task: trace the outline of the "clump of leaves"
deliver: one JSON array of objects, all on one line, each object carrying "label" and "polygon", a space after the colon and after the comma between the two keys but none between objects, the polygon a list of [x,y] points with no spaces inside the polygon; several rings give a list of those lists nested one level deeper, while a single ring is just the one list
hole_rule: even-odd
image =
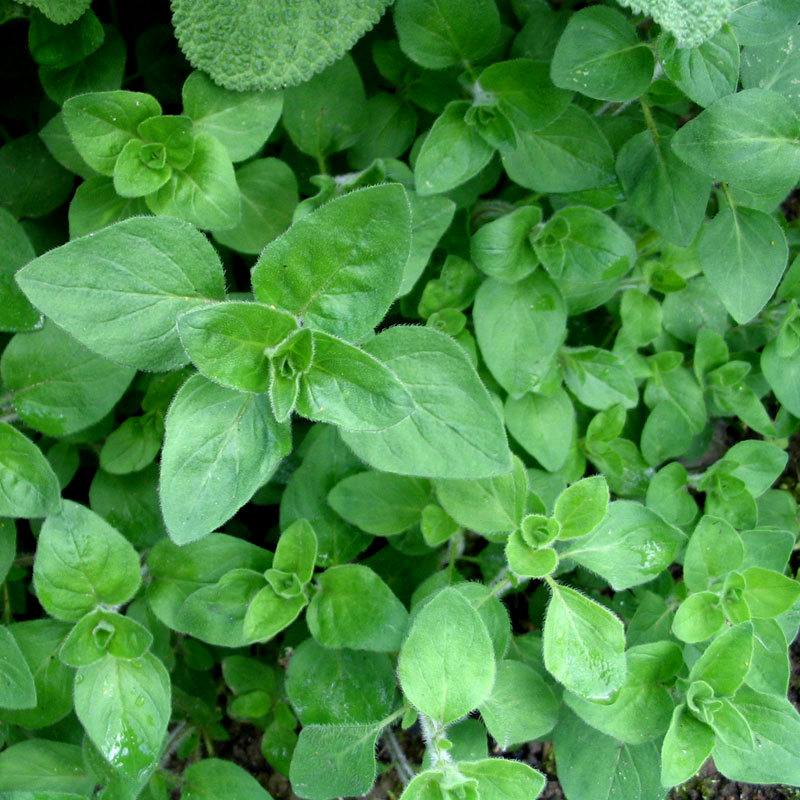
[{"label": "clump of leaves", "polygon": [[[352,51],[344,52],[378,17],[386,3],[344,4],[263,4],[261,23],[305,19],[296,49],[277,58],[249,16],[194,2],[173,2],[178,38],[198,72],[181,60],[166,8],[134,21],[82,2],[56,3],[0,4],[0,37],[29,45],[15,72],[0,66],[0,98],[29,85],[27,107],[0,104],[0,423],[0,793],[51,798],[270,798],[259,779],[223,755],[240,724],[259,731],[262,757],[303,798],[323,800],[369,793],[379,771],[375,745],[382,739],[408,800],[534,800],[546,778],[514,755],[528,741],[552,742],[559,781],[568,800],[660,800],[708,760],[733,781],[799,785],[800,716],[789,700],[789,647],[800,627],[796,550],[800,525],[788,454],[800,428],[800,233],[786,200],[800,179],[800,14],[795,3],[760,0],[691,18],[692,3],[641,3],[658,24],[606,4],[554,8],[545,0],[402,0]],[[426,746],[419,765],[402,750],[395,727]],[[336,13],[338,37],[325,52],[312,47]]]}]

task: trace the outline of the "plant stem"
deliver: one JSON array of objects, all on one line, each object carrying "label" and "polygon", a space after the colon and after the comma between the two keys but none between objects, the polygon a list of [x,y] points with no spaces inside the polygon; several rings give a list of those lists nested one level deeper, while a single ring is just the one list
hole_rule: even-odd
[{"label": "plant stem", "polygon": [[9,625],[13,622],[13,618],[11,609],[10,594],[8,587],[8,582],[3,582],[3,621],[4,625]]},{"label": "plant stem", "polygon": [[19,416],[15,412],[11,412],[6,414],[0,415],[0,422],[11,423],[20,422],[21,420]]},{"label": "plant stem", "polygon": [[428,716],[420,713],[419,720],[424,740],[431,757],[431,768],[435,768],[440,762],[452,762],[452,757],[448,751],[440,746],[441,740],[445,738],[445,727],[438,724]]},{"label": "plant stem", "polygon": [[183,741],[192,733],[193,729],[188,727],[188,723],[184,721],[179,721],[171,732],[165,745],[165,750],[160,763],[161,767],[165,767],[174,753]]},{"label": "plant stem", "polygon": [[407,786],[415,776],[415,772],[408,761],[396,736],[393,730],[390,727],[385,729],[383,734],[384,742],[394,762],[394,765],[398,775],[404,786]]}]

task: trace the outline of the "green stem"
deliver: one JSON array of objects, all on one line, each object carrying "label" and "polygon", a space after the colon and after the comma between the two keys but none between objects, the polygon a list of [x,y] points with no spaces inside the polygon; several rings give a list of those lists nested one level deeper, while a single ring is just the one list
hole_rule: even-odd
[{"label": "green stem", "polygon": [[441,747],[441,740],[445,738],[446,729],[445,726],[439,724],[429,717],[420,713],[419,718],[420,725],[426,746],[430,754],[431,762],[431,768],[435,768],[440,763],[452,762],[452,758],[448,750]]},{"label": "green stem", "polygon": [[316,159],[318,167],[320,174],[328,174],[328,170],[325,158],[320,152],[317,152]]},{"label": "green stem", "polygon": [[655,142],[658,142],[660,137],[657,128],[652,112],[648,104],[642,99],[640,99],[640,103],[648,130],[649,130]]},{"label": "green stem", "polygon": [[21,421],[20,417],[15,413],[11,412],[11,413],[0,415],[0,422],[10,423],[8,424],[19,422]]},{"label": "green stem", "polygon": [[3,623],[7,626],[13,622],[13,617],[11,607],[10,594],[7,581],[3,583]]},{"label": "green stem", "polygon": [[390,727],[385,729],[383,736],[384,742],[393,760],[396,771],[404,786],[407,786],[415,776],[415,772],[408,761],[396,736],[393,730]]}]

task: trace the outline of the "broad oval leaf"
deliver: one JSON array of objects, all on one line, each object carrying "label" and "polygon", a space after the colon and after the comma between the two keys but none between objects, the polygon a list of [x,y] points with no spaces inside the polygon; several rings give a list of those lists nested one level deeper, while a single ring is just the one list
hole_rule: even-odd
[{"label": "broad oval leaf", "polygon": [[511,468],[511,458],[504,430],[497,409],[468,360],[465,351],[450,337],[429,328],[399,326],[385,330],[363,348],[386,364],[409,390],[416,406],[410,416],[391,428],[376,433],[341,431],[342,438],[358,457],[379,470],[423,477],[460,478],[483,478],[507,473]]},{"label": "broad oval leaf", "polygon": [[169,674],[159,659],[147,652],[142,658],[131,661],[118,659],[108,655],[90,666],[79,668],[75,680],[75,710],[89,737],[110,764],[125,776],[135,780],[142,780],[160,755],[171,712],[171,688]]},{"label": "broad oval leaf", "polygon": [[396,424],[409,416],[414,409],[414,402],[409,392],[400,380],[379,360],[365,351],[327,334],[316,332],[313,337],[314,355],[310,369],[300,377],[300,389],[296,409],[299,414],[313,420],[330,423],[348,430],[379,431]]},{"label": "broad oval leaf", "polygon": [[264,350],[274,348],[299,327],[292,314],[259,303],[237,302],[224,302],[194,309],[178,318],[178,330],[184,348],[195,365],[206,377],[229,388],[247,392],[266,393],[269,388],[269,359]]},{"label": "broad oval leaf", "polygon": [[366,566],[359,564],[347,564],[332,567],[320,575],[318,581],[319,590],[311,600],[306,617],[309,629],[316,640],[325,647],[389,652],[398,650],[405,634],[408,623],[408,613],[403,605],[380,577]]},{"label": "broad oval leaf", "polygon": [[6,422],[0,422],[0,517],[23,518],[43,517],[58,510],[60,498],[60,488],[58,480],[49,463],[37,446]]},{"label": "broad oval leaf", "polygon": [[785,270],[788,258],[788,248],[783,230],[773,217],[756,209],[725,206],[702,232],[698,245],[698,258],[704,273],[727,310],[740,325],[748,322],[761,310],[773,294]]},{"label": "broad oval leaf", "polygon": [[387,184],[353,191],[325,205],[300,219],[285,233],[267,245],[253,269],[252,278],[256,299],[301,316],[310,326],[345,339],[357,339],[369,333],[382,319],[397,294],[410,249],[411,227],[410,207],[404,189],[398,184]]},{"label": "broad oval leaf", "polygon": [[757,194],[768,194],[790,188],[800,176],[800,121],[789,100],[776,92],[765,89],[748,89],[722,98],[685,125],[676,133],[672,141],[673,151],[691,167],[718,180],[726,181]]},{"label": "broad oval leaf", "polygon": [[13,401],[16,412],[27,425],[48,435],[59,437],[80,431],[98,422],[111,411],[128,387],[134,375],[132,368],[119,365],[93,353],[47,319],[42,329],[15,335],[6,347],[0,359],[0,375],[6,387],[13,392]]},{"label": "broad oval leaf", "polygon": [[398,674],[403,691],[410,702],[422,712],[442,724],[450,723],[470,712],[488,698],[495,680],[496,667],[492,644],[487,630],[478,613],[464,596],[454,588],[446,588],[429,601],[417,615],[400,653],[398,665]]},{"label": "broad oval leaf", "polygon": [[655,63],[652,49],[640,39],[634,26],[617,10],[602,5],[579,10],[571,16],[556,48],[551,65],[551,75],[554,83],[561,88],[577,91],[587,96],[602,100],[621,102],[643,95],[652,80]]},{"label": "broad oval leaf", "polygon": [[196,374],[188,380],[176,395],[165,419],[165,438],[161,461],[160,492],[164,520],[171,538],[180,545],[202,538],[231,517],[273,473],[281,459],[289,453],[291,446],[290,427],[275,421],[266,396],[237,392],[217,385]]},{"label": "broad oval leaf", "polygon": [[623,685],[626,677],[625,638],[622,622],[609,610],[573,589],[548,581],[553,595],[546,614],[543,633],[543,647],[544,663],[549,672],[572,692],[588,699],[606,700]]},{"label": "broad oval leaf", "polygon": [[523,280],[513,284],[502,283],[494,279],[485,280],[476,294],[473,312],[476,337],[486,363],[495,378],[512,396],[539,389],[566,335],[567,308],[558,286],[540,269]]},{"label": "broad oval leaf", "polygon": [[130,543],[115,529],[91,510],[77,503],[64,500],[59,514],[47,517],[40,533],[34,565],[34,584],[38,598],[48,613],[59,619],[75,621],[101,603],[114,605],[126,602],[132,598],[141,583],[141,576],[138,555]]},{"label": "broad oval leaf", "polygon": [[651,580],[671,564],[679,548],[686,540],[685,535],[678,529],[664,521],[657,513],[636,502],[624,500],[609,503],[607,514],[591,533],[576,540],[560,554],[565,557],[570,558],[606,579],[617,592]]},{"label": "broad oval leaf", "polygon": [[[4,626],[0,626],[0,708],[17,709],[29,709],[35,707],[37,701],[36,688],[30,668],[12,633]],[[2,786],[2,777],[0,777],[0,786]]]},{"label": "broad oval leaf", "polygon": [[137,217],[120,222],[57,248],[34,260],[17,274],[18,283],[31,302],[88,348],[112,360],[144,370],[166,371],[184,365],[188,361],[178,338],[177,319],[180,314],[224,297],[225,288],[221,262],[205,237],[187,222],[174,219]]}]

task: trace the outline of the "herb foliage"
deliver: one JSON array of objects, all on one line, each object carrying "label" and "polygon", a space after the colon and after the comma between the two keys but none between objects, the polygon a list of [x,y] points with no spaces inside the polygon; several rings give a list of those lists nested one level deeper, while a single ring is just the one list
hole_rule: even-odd
[{"label": "herb foliage", "polygon": [[[17,98],[16,81],[33,87],[20,106],[0,100],[0,461],[0,795],[15,798],[270,798],[262,783],[225,755],[230,732],[242,724],[258,730],[263,758],[303,798],[323,800],[369,793],[378,775],[377,743],[397,769],[403,800],[534,800],[546,777],[511,753],[529,741],[553,742],[557,775],[568,800],[661,800],[709,759],[731,780],[800,786],[800,716],[789,700],[789,647],[800,627],[796,438],[800,426],[800,236],[793,192],[800,178],[800,10],[794,0],[693,0],[553,5],[544,0],[397,0],[379,23],[385,0],[248,4],[173,0],[174,33],[165,9],[141,21],[100,0],[0,0],[0,39],[27,42],[20,74],[0,68],[0,93]],[[398,739],[425,741],[424,762],[410,765]]]}]

